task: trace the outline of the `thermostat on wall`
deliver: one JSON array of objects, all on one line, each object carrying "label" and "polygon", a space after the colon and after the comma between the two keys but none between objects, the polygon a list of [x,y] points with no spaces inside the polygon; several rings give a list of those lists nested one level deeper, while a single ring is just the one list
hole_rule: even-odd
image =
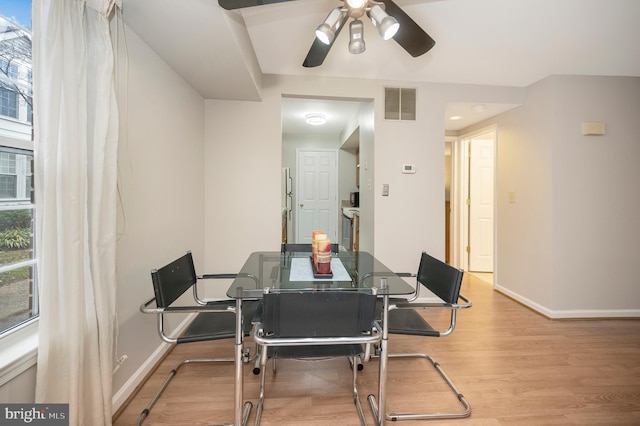
[{"label": "thermostat on wall", "polygon": [[410,164],[406,164],[402,166],[402,173],[408,174],[412,174],[416,172],[416,170],[415,165]]}]

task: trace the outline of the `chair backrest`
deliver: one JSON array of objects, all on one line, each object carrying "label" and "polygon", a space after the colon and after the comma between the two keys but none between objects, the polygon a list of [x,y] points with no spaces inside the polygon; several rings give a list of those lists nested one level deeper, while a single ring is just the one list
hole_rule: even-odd
[{"label": "chair backrest", "polygon": [[423,252],[421,256],[421,259],[417,276],[417,280],[428,289],[447,303],[457,303],[460,291],[463,275],[463,271],[445,263]]},{"label": "chair backrest", "polygon": [[354,291],[307,291],[303,292],[276,292],[263,294],[262,328],[265,336],[282,337],[351,337],[370,332],[373,324],[376,296],[372,292]]},{"label": "chair backrest", "polygon": [[191,252],[187,252],[186,254],[163,267],[159,269],[151,271],[151,274],[157,306],[163,308],[168,307],[186,291],[196,283],[197,278]]},{"label": "chair backrest", "polygon": [[[303,244],[293,243],[281,243],[281,253],[292,252],[312,252],[312,244],[307,244],[301,243]],[[331,253],[338,253],[339,249],[339,243],[331,243]]]}]

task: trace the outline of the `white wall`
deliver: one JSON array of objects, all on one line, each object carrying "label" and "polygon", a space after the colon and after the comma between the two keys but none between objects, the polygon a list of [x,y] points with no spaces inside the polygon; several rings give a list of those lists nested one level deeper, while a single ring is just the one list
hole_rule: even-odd
[{"label": "white wall", "polygon": [[264,89],[264,102],[253,102],[206,100],[205,105],[205,186],[204,191],[205,213],[204,239],[205,243],[205,269],[211,273],[239,270],[251,252],[262,250],[279,250],[281,238],[281,217],[280,196],[281,174],[281,99],[270,90]]},{"label": "white wall", "polygon": [[[115,374],[113,388],[119,402],[131,392],[137,381],[144,377],[145,369],[151,366],[150,356],[161,345],[156,330],[155,316],[141,314],[138,309],[140,303],[154,295],[149,270],[162,266],[191,249],[198,270],[203,266],[204,248],[202,230],[204,226],[204,134],[203,99],[160,59],[127,27],[127,53],[124,43],[119,43],[118,62],[120,68],[118,93],[121,125],[118,159],[120,200],[118,225],[119,235],[117,246],[118,312],[119,327],[118,354],[130,357]],[[178,318],[171,323],[178,324]]]},{"label": "white wall", "polygon": [[[496,176],[497,181],[496,198],[497,207],[496,212],[497,235],[496,248],[497,267],[495,273],[496,286],[518,295],[531,306],[539,310],[552,306],[552,254],[550,249],[552,242],[552,201],[550,195],[552,187],[551,160],[551,145],[552,131],[550,122],[551,112],[549,94],[552,90],[547,81],[543,81],[530,88],[525,105],[500,116],[498,120]],[[512,191],[515,195],[515,203],[508,203],[508,195]]]},{"label": "white wall", "polygon": [[[640,283],[637,272],[637,264],[640,259],[640,223],[637,216],[640,211],[640,168],[637,163],[640,159],[640,78],[580,77],[557,76],[549,79],[553,87],[553,157],[552,164],[553,186],[553,299],[551,307],[558,316],[586,313],[602,316],[624,316],[630,314],[640,315]],[[584,121],[606,121],[606,134],[602,136],[582,136],[581,126]]]},{"label": "white wall", "polygon": [[5,403],[18,403],[22,404],[35,402],[35,391],[36,381],[37,365],[32,365],[32,366],[21,372],[12,379],[0,386],[0,402]]},{"label": "white wall", "polygon": [[[528,87],[526,104],[489,121],[498,124],[497,153],[497,257],[496,288],[552,318],[573,317],[611,317],[640,316],[640,291],[635,266],[640,256],[640,223],[636,220],[640,206],[640,193],[636,186],[640,179],[640,169],[636,164],[640,156],[640,146],[637,142],[640,129],[637,113],[640,109],[640,78],[552,76]],[[584,121],[606,121],[607,131],[605,136],[582,136],[581,127]],[[508,192],[515,192],[515,203],[508,203]],[[488,121],[473,127],[487,126]]]},{"label": "white wall", "polygon": [[376,170],[375,143],[374,133],[375,129],[375,124],[374,103],[369,102],[362,105],[358,113],[359,119],[359,159],[360,163],[359,172],[359,243],[359,250],[368,252],[375,253],[375,238],[376,234],[375,225],[375,192],[369,190],[368,184],[370,179],[372,187],[375,187],[375,174]]}]

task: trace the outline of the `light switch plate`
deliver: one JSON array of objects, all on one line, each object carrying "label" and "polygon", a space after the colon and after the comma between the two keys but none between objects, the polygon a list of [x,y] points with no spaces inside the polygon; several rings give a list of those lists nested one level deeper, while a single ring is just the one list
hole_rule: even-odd
[{"label": "light switch plate", "polygon": [[586,136],[600,136],[605,135],[606,126],[605,122],[599,121],[592,121],[588,122],[582,122],[582,134]]},{"label": "light switch plate", "polygon": [[389,196],[389,184],[383,184],[382,189],[382,196]]}]

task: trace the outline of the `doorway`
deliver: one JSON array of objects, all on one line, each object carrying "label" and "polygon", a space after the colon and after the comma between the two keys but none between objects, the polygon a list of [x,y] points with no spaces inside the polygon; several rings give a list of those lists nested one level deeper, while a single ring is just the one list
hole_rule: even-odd
[{"label": "doorway", "polygon": [[[373,131],[368,129],[368,123],[373,123],[373,112],[372,101],[367,99],[309,98],[283,96],[281,108],[282,118],[282,193],[281,197],[283,242],[305,242],[305,238],[310,236],[309,226],[329,231],[331,220],[340,225],[342,217],[342,207],[349,203],[351,193],[358,190],[358,178],[374,171],[370,168],[361,173],[358,167],[358,152],[368,158],[373,156]],[[304,219],[302,215],[309,214],[307,219],[311,219],[313,214],[304,211],[309,204],[300,200],[301,192],[308,188],[310,180],[301,178],[299,167],[304,163],[299,161],[298,152],[305,151],[313,152],[332,151],[336,152],[335,165],[335,181],[333,193],[330,193],[328,180],[323,180],[327,197],[333,197],[334,204],[330,211],[316,212],[324,216],[312,225],[313,221]],[[360,232],[368,236],[373,234],[373,208],[362,211]],[[305,116],[312,113],[318,113],[324,115],[326,119],[325,125],[319,126],[310,125],[305,122]],[[336,226],[336,235],[331,239],[339,243],[342,239],[342,226]],[[364,203],[368,200],[365,196]]]},{"label": "doorway", "polygon": [[451,145],[451,264],[471,272],[493,273],[495,262],[494,256],[495,224],[494,212],[495,168],[495,159],[497,130],[496,125],[458,137]]}]

